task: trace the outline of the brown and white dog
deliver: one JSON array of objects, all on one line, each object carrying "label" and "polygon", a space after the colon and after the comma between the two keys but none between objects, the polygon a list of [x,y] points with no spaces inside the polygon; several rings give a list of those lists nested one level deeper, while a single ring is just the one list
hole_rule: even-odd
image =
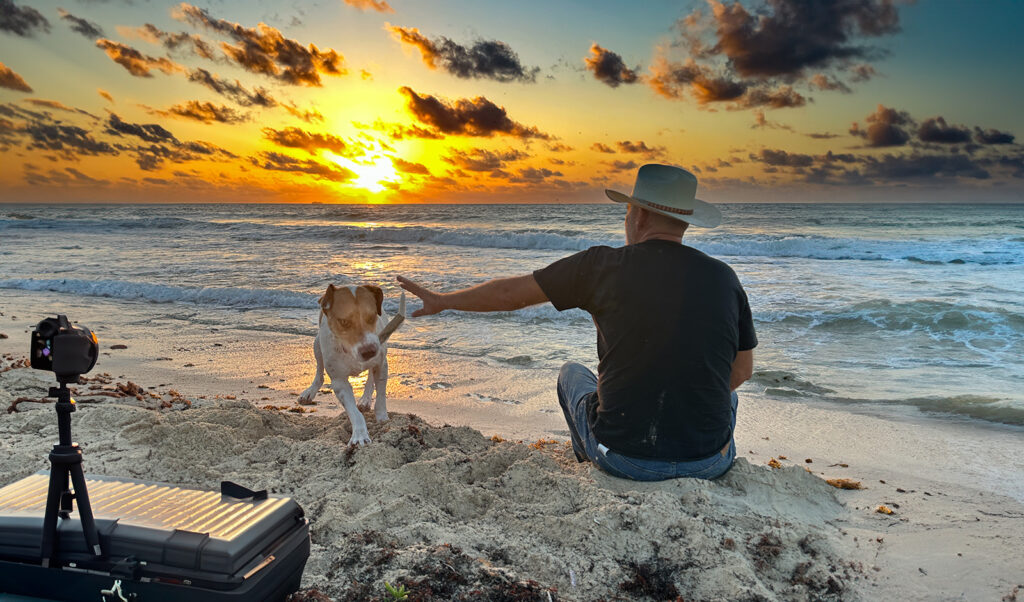
[{"label": "brown and white dog", "polygon": [[[325,369],[331,380],[332,390],[344,408],[351,424],[352,432],[349,445],[363,445],[370,442],[366,422],[360,411],[370,407],[376,389],[376,400],[373,405],[378,422],[387,421],[386,392],[388,370],[386,341],[405,318],[405,297],[403,291],[398,314],[387,324],[382,314],[383,292],[379,287],[370,285],[339,287],[330,284],[320,300],[319,330],[314,342],[314,353],[317,365],[313,382],[299,397],[299,403],[311,404],[323,384],[323,374]],[[360,401],[356,403],[349,377],[356,376],[368,370],[367,380]]]}]

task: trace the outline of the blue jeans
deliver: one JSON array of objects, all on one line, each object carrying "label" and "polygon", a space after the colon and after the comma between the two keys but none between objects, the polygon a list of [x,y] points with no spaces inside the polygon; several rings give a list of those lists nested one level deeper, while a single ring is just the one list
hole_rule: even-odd
[{"label": "blue jeans", "polygon": [[[730,469],[736,454],[735,442],[732,438],[725,453],[717,453],[705,459],[678,462],[629,457],[610,450],[598,442],[591,430],[588,420],[585,399],[597,389],[597,377],[581,364],[569,362],[563,366],[558,378],[557,389],[559,401],[566,418],[577,459],[581,462],[589,460],[607,473],[617,477],[641,481],[656,481],[682,477],[712,479],[722,475]],[[732,431],[735,427],[738,396],[733,392],[731,396],[732,410]]]}]

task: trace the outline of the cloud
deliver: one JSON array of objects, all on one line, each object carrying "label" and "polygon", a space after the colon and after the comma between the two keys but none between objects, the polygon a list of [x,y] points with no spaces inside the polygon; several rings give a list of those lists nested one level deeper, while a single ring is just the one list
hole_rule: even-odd
[{"label": "cloud", "polygon": [[37,122],[27,125],[24,131],[32,140],[26,147],[31,150],[48,150],[60,152],[69,158],[76,159],[78,155],[96,156],[101,155],[118,155],[119,151],[109,143],[97,140],[85,129],[75,126],[63,125],[55,123],[51,124]]},{"label": "cloud", "polygon": [[188,77],[189,81],[201,84],[221,95],[231,99],[242,106],[258,106],[271,108],[277,106],[278,102],[263,88],[256,88],[250,93],[237,79],[233,82],[221,78],[202,68],[196,68],[189,72]]},{"label": "cloud", "polygon": [[326,164],[310,159],[298,159],[278,153],[265,151],[250,159],[251,163],[255,166],[265,170],[302,173],[322,179],[338,182],[343,182],[353,179],[356,174],[350,170],[335,164]]},{"label": "cloud", "polygon": [[608,165],[618,171],[624,171],[633,170],[639,167],[639,164],[636,162],[631,160],[627,161],[616,160],[611,162],[605,162],[606,165]]},{"label": "cloud", "polygon": [[208,124],[213,122],[226,123],[240,123],[248,120],[248,115],[241,113],[225,105],[215,105],[210,102],[203,102],[195,100],[190,100],[172,106],[165,111],[156,111],[157,114],[164,116],[172,116],[195,120]]},{"label": "cloud", "polygon": [[941,177],[965,177],[975,179],[988,179],[991,175],[966,155],[960,154],[938,155],[920,155],[900,156],[888,154],[881,157],[866,157],[862,175],[867,177],[884,180],[899,180]]},{"label": "cloud", "polygon": [[665,147],[662,146],[652,147],[647,146],[645,142],[641,141],[632,142],[632,141],[625,140],[616,142],[619,152],[628,153],[641,153],[650,156],[660,155],[666,151]]},{"label": "cloud", "polygon": [[862,130],[856,122],[851,126],[850,134],[865,138],[869,146],[876,147],[902,146],[910,140],[910,134],[906,128],[914,125],[914,121],[907,112],[891,109],[879,104],[875,112],[870,115],[865,119],[868,124],[867,130]]},{"label": "cloud", "polygon": [[562,172],[552,170],[545,168],[538,168],[528,167],[518,169],[518,175],[509,179],[510,182],[517,183],[537,183],[542,182],[550,178],[563,176]]},{"label": "cloud", "polygon": [[877,72],[872,65],[864,63],[852,66],[849,70],[852,74],[851,81],[856,82],[864,82],[869,80],[878,75]]},{"label": "cloud", "polygon": [[405,160],[398,157],[390,157],[394,167],[397,171],[408,174],[431,175],[429,170],[425,165],[418,163]]},{"label": "cloud", "polygon": [[27,92],[33,92],[33,90],[25,81],[22,77],[0,61],[0,88],[6,88],[18,91]]},{"label": "cloud", "polygon": [[0,31],[6,31],[24,37],[30,37],[35,34],[35,30],[50,31],[50,23],[43,15],[33,8],[29,7],[19,7],[11,0],[0,0]]},{"label": "cloud", "polygon": [[948,144],[956,144],[970,141],[971,137],[971,133],[968,128],[961,126],[949,126],[942,116],[925,119],[921,124],[917,133],[919,139],[924,142],[930,142]]},{"label": "cloud", "polygon": [[980,144],[998,145],[1001,144],[1013,144],[1015,136],[1009,133],[999,131],[994,129],[983,130],[975,126],[975,140]]},{"label": "cloud", "polygon": [[478,40],[468,47],[459,44],[445,37],[439,37],[432,40],[421,34],[417,28],[407,28],[386,24],[385,28],[403,44],[418,49],[421,54],[423,62],[431,69],[441,69],[462,79],[490,79],[501,82],[517,82],[534,83],[540,67],[527,68],[522,65],[517,54],[506,43],[496,40]]},{"label": "cloud", "polygon": [[751,129],[762,128],[780,129],[790,131],[794,131],[792,126],[768,121],[763,110],[755,110],[754,112],[755,122]]},{"label": "cloud", "polygon": [[167,74],[183,71],[183,67],[164,57],[159,58],[145,55],[138,50],[124,44],[107,39],[103,38],[96,41],[96,46],[104,50],[113,61],[121,65],[135,77],[152,77],[151,69],[157,69]]},{"label": "cloud", "polygon": [[814,157],[810,155],[793,153],[789,153],[783,150],[767,149],[761,149],[757,154],[752,153],[748,156],[751,160],[764,163],[768,165],[779,167],[806,167],[811,166],[814,162]]},{"label": "cloud", "polygon": [[104,33],[99,25],[73,15],[64,10],[59,8],[58,11],[62,19],[70,23],[72,31],[76,32],[91,40],[103,37]]},{"label": "cloud", "polygon": [[457,149],[450,149],[450,155],[442,158],[442,160],[459,168],[476,172],[491,171],[503,168],[506,163],[528,158],[529,155],[519,150],[511,149],[504,151],[493,151],[476,147],[468,152]]},{"label": "cloud", "polygon": [[169,50],[176,51],[184,48],[203,58],[210,60],[215,60],[215,55],[212,47],[197,34],[190,34],[186,32],[172,33],[164,31],[148,23],[141,27],[127,32],[152,43],[161,44]]},{"label": "cloud", "polygon": [[125,134],[137,137],[144,141],[152,143],[177,142],[176,137],[169,131],[158,124],[136,124],[123,121],[117,114],[111,113],[108,120],[108,126],[107,133],[115,135]]},{"label": "cloud", "polygon": [[23,101],[33,105],[43,107],[69,112],[82,114],[90,117],[94,119],[100,119],[95,115],[82,109],[68,106],[58,101],[43,99],[30,98]]},{"label": "cloud", "polygon": [[221,48],[227,57],[247,71],[268,76],[293,85],[322,86],[321,75],[338,76],[348,72],[344,67],[344,58],[333,49],[319,50],[313,43],[306,47],[294,40],[285,38],[280,31],[262,22],[254,28],[246,28],[239,24],[211,17],[207,11],[183,2],[174,10],[173,17],[197,27],[202,27],[233,39],[238,44],[222,43]]},{"label": "cloud", "polygon": [[319,111],[314,108],[304,110],[299,108],[293,103],[286,103],[281,105],[284,109],[292,115],[308,123],[319,122],[324,122],[324,116]]},{"label": "cloud", "polygon": [[591,56],[585,57],[584,61],[587,69],[592,72],[596,79],[614,88],[622,84],[632,84],[638,82],[640,78],[636,71],[639,66],[634,69],[628,68],[620,55],[593,43],[590,49]]},{"label": "cloud", "polygon": [[[751,14],[738,2],[727,4],[713,0],[709,0],[711,22],[716,40],[714,46],[700,45],[699,49],[705,54],[722,55],[742,77],[779,77],[793,79],[801,77],[806,69],[840,65],[855,59],[881,55],[881,50],[859,44],[863,38],[876,37],[900,31],[898,12],[892,0],[846,0],[839,2],[809,2],[802,0],[767,0],[763,9]],[[696,41],[702,16],[680,25],[691,42]]]},{"label": "cloud", "polygon": [[143,171],[154,171],[162,167],[165,160],[174,163],[181,163],[196,160],[209,160],[215,156],[221,156],[229,158],[237,158],[233,153],[209,143],[196,141],[190,142],[179,142],[173,139],[168,145],[162,144],[151,144],[147,146],[141,145],[134,148],[136,163]]},{"label": "cloud", "polygon": [[601,153],[614,154],[616,151],[611,147],[605,144],[598,142],[596,142],[590,146],[590,149]]},{"label": "cloud", "polygon": [[839,91],[845,93],[851,93],[852,89],[846,84],[823,73],[818,73],[811,77],[808,84],[813,88],[828,91]]},{"label": "cloud", "polygon": [[551,136],[539,131],[535,126],[525,126],[510,119],[505,109],[496,105],[484,97],[480,96],[473,99],[459,99],[451,103],[429,95],[420,95],[408,87],[403,87],[398,90],[407,97],[407,107],[416,119],[444,134],[480,137],[490,137],[500,134],[525,139],[535,138],[550,141]]},{"label": "cloud", "polygon": [[806,104],[806,98],[787,85],[781,85],[773,89],[767,84],[747,82],[733,77],[726,71],[716,72],[710,67],[696,63],[692,58],[683,63],[674,63],[659,55],[650,68],[651,74],[647,82],[658,94],[671,99],[680,99],[688,91],[700,105],[722,102],[731,102],[730,109],[735,110],[764,106],[775,108],[800,107]]},{"label": "cloud", "polygon": [[115,101],[110,93],[102,89],[97,89],[98,94],[109,102],[113,104]]},{"label": "cloud", "polygon": [[395,13],[394,9],[390,6],[386,0],[343,0],[347,5],[355,7],[362,11],[371,10],[383,13]]},{"label": "cloud", "polygon": [[554,142],[546,145],[547,149],[552,152],[569,152],[575,150],[573,147],[560,142]]},{"label": "cloud", "polygon": [[306,131],[296,127],[287,127],[281,131],[268,127],[263,129],[264,138],[284,147],[304,150],[311,154],[315,154],[319,150],[328,150],[338,155],[347,156],[350,147],[341,139],[330,134],[314,133]]}]

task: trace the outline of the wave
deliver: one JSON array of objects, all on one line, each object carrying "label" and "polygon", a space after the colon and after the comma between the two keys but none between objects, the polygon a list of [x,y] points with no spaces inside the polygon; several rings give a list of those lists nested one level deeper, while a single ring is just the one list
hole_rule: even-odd
[{"label": "wave", "polygon": [[934,336],[991,336],[1011,338],[1024,338],[1024,313],[1010,309],[955,304],[936,300],[918,300],[900,303],[886,300],[871,300],[836,309],[799,312],[759,312],[754,316],[758,322],[782,324],[844,334],[857,334],[869,331],[895,331],[904,332],[923,331]]},{"label": "wave", "polygon": [[207,287],[183,287],[149,283],[108,280],[56,279],[1,279],[0,288],[40,291],[49,291],[110,298],[143,300],[158,303],[172,303],[176,302],[233,307],[246,309],[269,308],[316,308],[318,295],[291,291],[264,289]]},{"label": "wave", "polygon": [[1024,426],[1024,409],[1010,400],[978,395],[933,396],[896,399],[868,399],[840,396],[835,390],[817,385],[790,372],[782,370],[760,370],[752,375],[750,382],[764,387],[763,392],[767,395],[779,398],[810,398],[845,404],[896,405],[912,406],[926,412],[960,416],[987,421],[1019,426]]}]

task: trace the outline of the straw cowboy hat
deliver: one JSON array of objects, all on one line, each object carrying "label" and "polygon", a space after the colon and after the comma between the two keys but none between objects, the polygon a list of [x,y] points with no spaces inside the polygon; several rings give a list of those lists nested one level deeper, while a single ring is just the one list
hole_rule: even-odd
[{"label": "straw cowboy hat", "polygon": [[696,198],[697,178],[691,172],[678,167],[656,164],[647,164],[639,167],[632,195],[628,195],[612,190],[606,190],[607,196],[613,201],[623,203],[632,203],[645,209],[701,227],[714,228],[722,222],[721,211],[711,204]]}]

